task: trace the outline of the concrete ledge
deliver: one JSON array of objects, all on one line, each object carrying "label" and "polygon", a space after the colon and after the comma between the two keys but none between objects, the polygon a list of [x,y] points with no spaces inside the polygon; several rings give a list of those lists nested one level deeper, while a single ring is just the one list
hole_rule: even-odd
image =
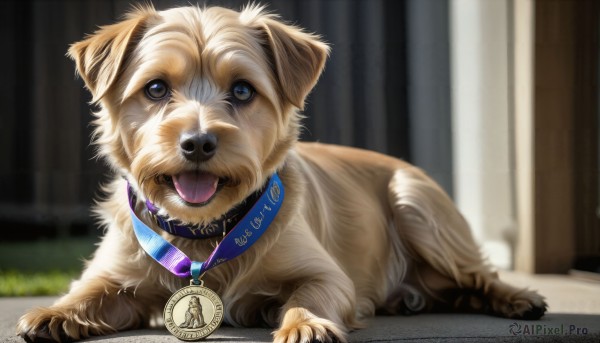
[{"label": "concrete ledge", "polygon": [[[570,314],[550,313],[538,321],[516,321],[483,315],[461,314],[424,314],[413,316],[385,317],[377,317],[371,320],[368,328],[353,332],[350,336],[350,342],[509,342],[543,342],[547,341],[558,342],[600,342],[600,315]],[[50,297],[0,298],[0,342],[24,342],[14,335],[17,319],[30,308],[49,305],[57,298]],[[129,331],[109,336],[88,339],[89,342],[129,342],[133,343],[172,342],[181,342],[163,329],[150,329]],[[271,329],[243,329],[224,326],[206,340],[209,342],[271,342]]]}]

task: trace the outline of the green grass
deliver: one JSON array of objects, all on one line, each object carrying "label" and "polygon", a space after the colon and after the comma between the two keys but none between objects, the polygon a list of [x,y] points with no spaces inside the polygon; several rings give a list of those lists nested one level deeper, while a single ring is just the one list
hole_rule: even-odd
[{"label": "green grass", "polygon": [[66,292],[72,279],[77,278],[81,272],[85,259],[89,259],[94,250],[97,239],[89,237],[85,238],[72,238],[61,240],[43,240],[31,242],[0,242],[0,297],[15,296],[27,296],[56,295]]},{"label": "green grass", "polygon": [[71,280],[77,277],[79,272],[74,271],[70,272],[57,270],[45,272],[25,272],[13,270],[7,271],[0,271],[0,296],[4,297],[15,296],[31,296],[54,295],[58,295],[67,291]]}]

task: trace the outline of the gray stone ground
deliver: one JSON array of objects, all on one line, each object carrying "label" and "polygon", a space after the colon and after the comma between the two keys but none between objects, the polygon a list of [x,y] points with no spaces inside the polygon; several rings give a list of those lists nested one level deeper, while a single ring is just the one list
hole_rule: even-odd
[{"label": "gray stone ground", "polygon": [[[406,317],[376,317],[370,323],[368,328],[353,332],[349,338],[350,342],[535,342],[600,342],[600,315],[585,315],[549,313],[541,321],[517,321],[481,315],[459,314],[424,314]],[[55,299],[51,297],[31,297],[27,298],[0,298],[0,342],[24,342],[15,335],[15,326],[18,319],[26,310],[33,307],[50,305]],[[129,331],[109,336],[89,339],[86,341],[113,343],[119,342],[144,343],[181,342],[163,329]],[[222,326],[218,331],[208,338],[206,342],[267,342],[271,340],[270,329],[242,329]]]}]

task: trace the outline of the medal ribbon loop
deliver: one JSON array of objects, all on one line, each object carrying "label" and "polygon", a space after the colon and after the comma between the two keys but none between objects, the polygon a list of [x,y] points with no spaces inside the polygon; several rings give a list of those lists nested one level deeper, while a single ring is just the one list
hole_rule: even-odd
[{"label": "medal ribbon loop", "polygon": [[135,234],[141,246],[147,254],[172,273],[179,277],[192,277],[194,284],[200,284],[199,278],[207,271],[242,254],[260,238],[275,218],[283,202],[284,196],[284,187],[277,173],[273,173],[270,179],[267,188],[253,206],[244,217],[223,239],[204,262],[193,261],[179,249],[170,243],[144,223],[135,213],[135,206],[137,198],[128,183],[128,195],[132,221]]}]

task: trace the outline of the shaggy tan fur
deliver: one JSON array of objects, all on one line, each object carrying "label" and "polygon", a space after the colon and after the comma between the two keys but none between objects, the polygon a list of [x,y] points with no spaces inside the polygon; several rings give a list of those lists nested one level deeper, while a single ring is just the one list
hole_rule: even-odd
[{"label": "shaggy tan fur", "polygon": [[[302,109],[306,97],[319,78],[330,49],[318,37],[286,24],[254,5],[237,12],[221,8],[186,7],[159,12],[150,7],[138,8],[119,23],[105,27],[70,48],[69,53],[100,111],[96,115],[95,142],[118,176],[105,189],[108,197],[99,203],[96,211],[106,229],[104,238],[79,280],[72,283],[71,290],[51,307],[35,309],[21,317],[16,332],[28,341],[76,339],[147,326],[152,316],[160,313],[169,295],[189,281],[178,279],[146,255],[134,236],[128,206],[125,176],[141,200],[149,199],[161,208],[162,214],[189,223],[211,223],[262,186],[271,174],[278,171],[286,189],[286,197],[277,218],[259,241],[241,256],[208,272],[203,281],[223,298],[226,322],[236,326],[271,325],[275,342],[345,341],[348,331],[364,326],[364,320],[379,311],[394,313],[457,310],[481,312],[512,318],[539,318],[545,311],[544,299],[535,293],[503,284],[483,259],[465,221],[448,196],[422,171],[402,161],[373,152],[321,144],[297,143]],[[218,176],[225,184],[204,206],[189,206],[166,180],[192,169]],[[194,240],[172,236],[156,227],[139,201],[137,213],[153,229],[196,261],[206,260],[219,238]],[[218,139],[215,155],[205,161],[191,162],[182,156],[180,136],[191,132],[210,133]],[[241,80],[253,86],[256,92],[248,102],[232,102],[232,85]],[[149,80],[162,80],[169,86],[169,97],[159,100],[149,98],[145,90]]]}]

